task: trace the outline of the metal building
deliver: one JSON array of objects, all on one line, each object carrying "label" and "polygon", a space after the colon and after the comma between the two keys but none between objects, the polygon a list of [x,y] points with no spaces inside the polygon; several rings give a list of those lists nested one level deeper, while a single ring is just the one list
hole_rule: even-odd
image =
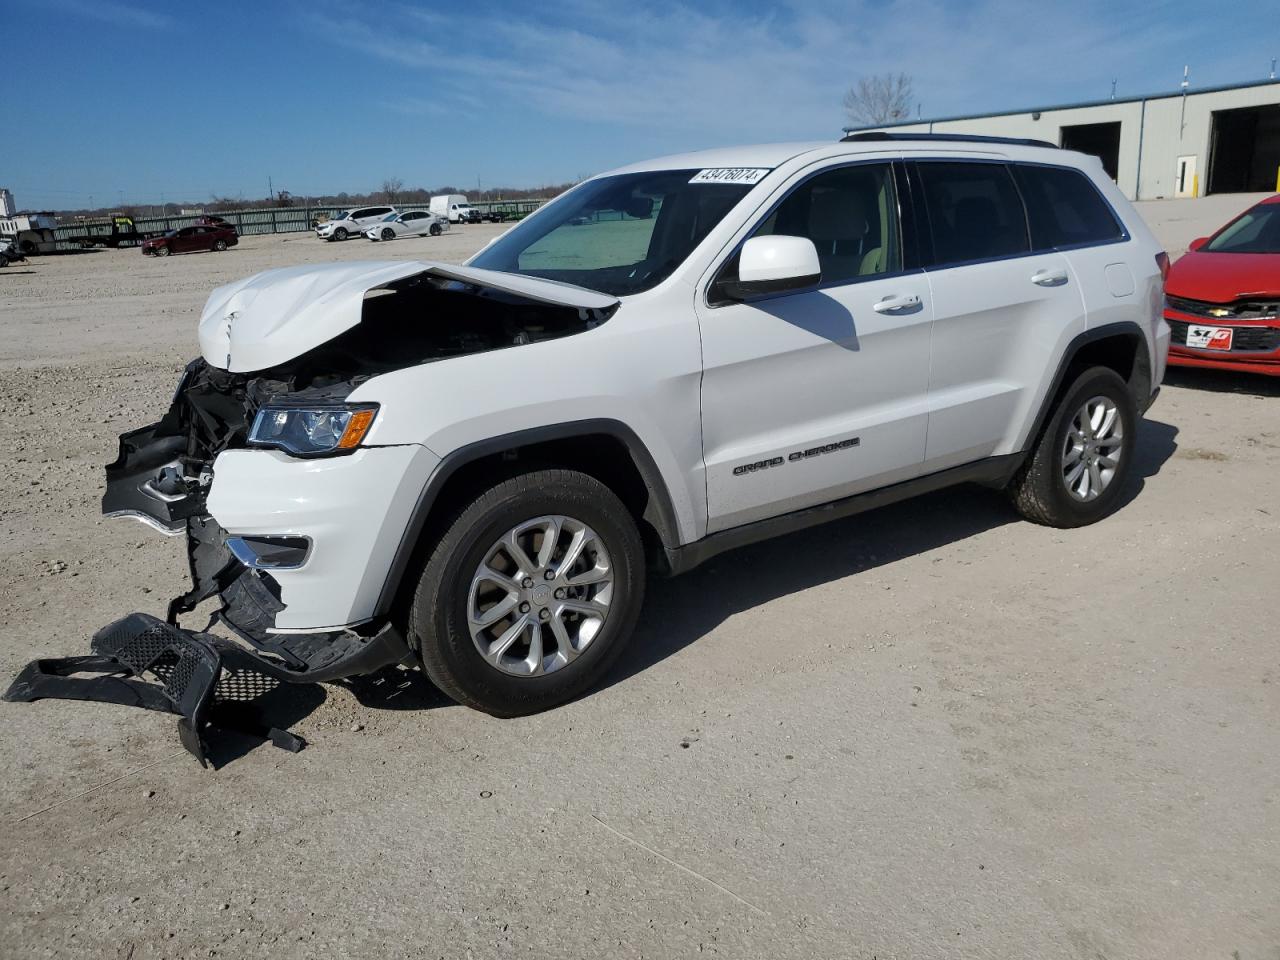
[{"label": "metal building", "polygon": [[1280,79],[1259,82],[1096,101],[1016,111],[949,117],[846,129],[846,133],[870,131],[962,133],[1038,139],[1099,156],[1104,166],[1130,200],[1203,196],[1210,193],[1280,191]]}]

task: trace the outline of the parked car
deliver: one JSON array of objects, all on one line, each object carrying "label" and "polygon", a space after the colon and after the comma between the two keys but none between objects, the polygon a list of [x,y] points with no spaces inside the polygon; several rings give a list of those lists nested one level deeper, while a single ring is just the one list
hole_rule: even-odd
[{"label": "parked car", "polygon": [[740,147],[650,161],[590,178],[525,219],[461,266],[423,262],[337,263],[270,270],[214,290],[198,323],[202,355],[187,367],[165,418],[121,437],[120,456],[108,469],[103,509],[188,538],[194,589],[171,604],[171,623],[137,613],[100,632],[111,649],[173,649],[218,669],[216,641],[173,625],[200,602],[220,593],[219,617],[255,650],[260,671],[291,681],[327,680],[414,662],[455,701],[504,717],[550,708],[593,686],[619,657],[640,615],[648,568],[679,574],[726,550],[962,482],[1004,489],[1024,518],[1058,528],[1094,523],[1118,507],[1135,472],[1138,420],[1157,396],[1170,339],[1161,312],[1166,255],[1096,158],[1026,141],[884,134],[828,142]]},{"label": "parked car", "polygon": [[171,254],[211,251],[221,252],[230,247],[238,244],[238,235],[234,228],[227,226],[193,225],[170,231],[161,236],[145,240],[141,246],[141,251],[144,255],[165,257]]},{"label": "parked car", "polygon": [[466,196],[459,194],[449,194],[432,197],[429,202],[429,208],[432,213],[448,220],[452,223],[474,222],[473,215],[478,216],[478,212],[471,207]]},{"label": "parked car", "polygon": [[400,237],[415,236],[437,236],[449,229],[449,221],[424,210],[413,210],[400,213],[391,213],[365,231],[365,236],[372,241],[389,241]]},{"label": "parked car", "polygon": [[15,239],[11,237],[6,237],[0,236],[0,269],[12,262],[22,261],[26,259],[20,250]]},{"label": "parked car", "polygon": [[316,226],[316,234],[320,239],[341,241],[363,234],[367,229],[387,216],[398,212],[394,206],[386,205],[379,205],[338,212],[333,218]]},{"label": "parked car", "polygon": [[1280,194],[1259,202],[1210,236],[1193,240],[1187,253],[1173,264],[1167,281],[1164,317],[1173,331],[1169,362],[1175,365],[1253,372],[1280,376]]}]

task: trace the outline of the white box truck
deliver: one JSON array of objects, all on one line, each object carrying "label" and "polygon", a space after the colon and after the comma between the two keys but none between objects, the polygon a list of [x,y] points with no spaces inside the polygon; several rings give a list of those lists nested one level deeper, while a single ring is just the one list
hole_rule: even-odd
[{"label": "white box truck", "polygon": [[450,223],[476,222],[479,218],[470,206],[468,199],[465,195],[457,194],[449,194],[431,197],[429,209],[432,214],[448,219]]}]

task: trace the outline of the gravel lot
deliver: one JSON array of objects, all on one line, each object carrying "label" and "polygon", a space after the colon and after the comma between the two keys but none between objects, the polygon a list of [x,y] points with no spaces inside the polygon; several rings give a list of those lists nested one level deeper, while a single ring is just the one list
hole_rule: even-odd
[{"label": "gravel lot", "polygon": [[[276,716],[311,742],[302,754],[227,746],[220,771],[202,771],[176,744],[173,718],[99,704],[0,704],[0,955],[8,957],[552,957],[1161,958],[1275,959],[1280,948],[1280,677],[1273,599],[1280,583],[1280,506],[1270,498],[1280,464],[1280,379],[1174,373],[1140,433],[1141,484],[1115,517],[1070,533],[1021,523],[993,492],[961,488],[723,556],[683,578],[655,584],[631,650],[604,689],[544,716],[502,722],[449,704],[416,674],[274,693]],[[83,653],[95,628],[134,608],[157,613],[186,583],[182,544],[98,515],[102,465],[114,457],[117,433],[152,421],[167,404],[179,368],[196,353],[195,320],[211,287],[267,267],[339,259],[463,259],[501,228],[480,226],[393,244],[325,244],[308,235],[248,238],[228,253],[149,259],[130,249],[38,258],[0,270],[0,429],[8,442],[0,477],[0,674],[6,679],[33,656]],[[1142,205],[1172,253],[1249,202],[1234,197]]]}]

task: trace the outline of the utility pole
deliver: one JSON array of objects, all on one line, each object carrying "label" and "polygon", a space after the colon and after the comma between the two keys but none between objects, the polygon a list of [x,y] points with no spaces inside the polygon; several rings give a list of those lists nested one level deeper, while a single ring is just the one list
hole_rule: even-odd
[{"label": "utility pole", "polygon": [[1180,124],[1180,141],[1185,131],[1185,114],[1187,97],[1189,85],[1189,65],[1184,65],[1184,75],[1181,84],[1182,100]]},{"label": "utility pole", "polygon": [[1271,63],[1271,67],[1269,79],[1276,79],[1276,70],[1277,58],[1272,58]]},{"label": "utility pole", "polygon": [[1114,101],[1116,96],[1117,79],[1113,79],[1111,86],[1111,95],[1110,99]]},{"label": "utility pole", "polygon": [[270,174],[268,179],[269,185],[269,200],[274,203],[274,197],[273,182]]}]

